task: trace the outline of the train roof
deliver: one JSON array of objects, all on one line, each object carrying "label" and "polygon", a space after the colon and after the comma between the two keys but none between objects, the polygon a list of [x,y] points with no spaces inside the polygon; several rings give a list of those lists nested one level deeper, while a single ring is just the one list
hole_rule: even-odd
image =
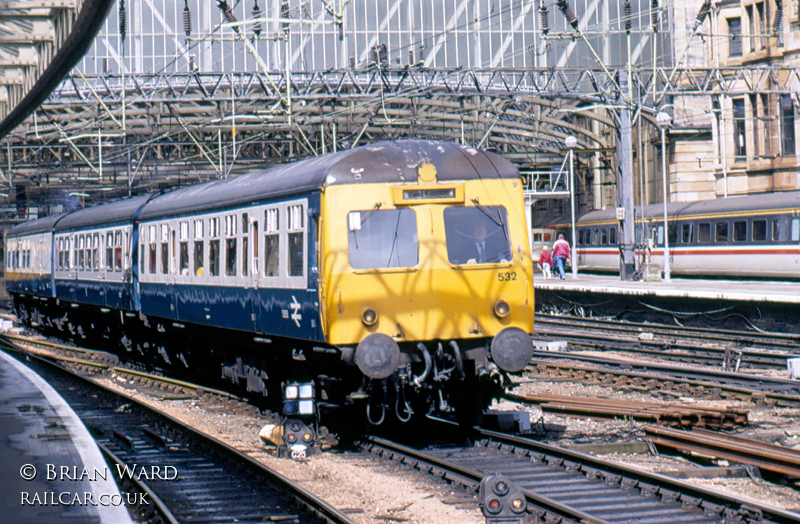
[{"label": "train roof", "polygon": [[424,163],[432,163],[436,168],[438,181],[486,178],[517,178],[519,174],[515,166],[501,155],[449,142],[426,140],[395,140],[379,142],[322,156],[277,166],[229,179],[199,184],[161,194],[145,195],[82,209],[66,214],[51,216],[20,224],[9,230],[8,237],[24,235],[53,230],[64,231],[132,222],[138,210],[140,220],[201,212],[312,191],[325,186],[339,184],[416,182],[418,168]]},{"label": "train roof", "polygon": [[316,190],[324,186],[346,184],[417,182],[417,167],[428,162],[435,166],[438,180],[452,180],[486,178],[515,178],[519,176],[517,168],[502,156],[489,152],[448,142],[428,140],[394,140],[379,142],[322,156],[277,166],[227,180],[219,180],[176,190],[153,199],[141,213],[141,220],[206,211]]},{"label": "train roof", "polygon": [[[683,217],[711,215],[755,211],[764,211],[800,208],[800,191],[789,191],[722,198],[690,202],[684,202],[668,203],[667,208],[669,217]],[[607,209],[590,212],[582,215],[578,221],[579,224],[598,222],[616,221],[616,209]],[[644,207],[644,217],[656,219],[663,217],[663,204],[652,204]],[[637,205],[635,213],[640,214],[640,209]]]},{"label": "train roof", "polygon": [[29,235],[51,231],[54,224],[65,215],[63,214],[57,214],[31,220],[18,224],[9,229],[5,236],[8,238],[12,238],[27,235]]},{"label": "train roof", "polygon": [[126,223],[130,223],[133,219],[137,210],[143,206],[153,195],[143,195],[119,201],[77,210],[64,216],[55,226],[55,232],[102,226],[109,226]]}]

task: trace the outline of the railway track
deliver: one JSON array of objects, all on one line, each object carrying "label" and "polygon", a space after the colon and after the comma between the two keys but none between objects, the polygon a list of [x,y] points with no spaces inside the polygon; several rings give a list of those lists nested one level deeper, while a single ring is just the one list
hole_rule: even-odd
[{"label": "railway track", "polygon": [[[47,359],[21,350],[10,340],[0,336],[0,348],[28,356],[29,364],[63,396],[89,429],[111,461],[138,474],[144,470],[146,475],[122,474],[126,489],[146,493],[153,503],[136,509],[142,522],[275,522],[352,523],[350,519],[325,502],[281,475],[231,447],[137,401],[77,375]],[[163,474],[153,475],[153,465]]]},{"label": "railway track", "polygon": [[617,418],[651,422],[661,426],[679,427],[683,428],[692,427],[721,428],[729,429],[748,424],[748,412],[744,410],[701,408],[692,406],[623,400],[556,395],[552,394],[522,395],[507,393],[503,398],[524,404],[538,404],[543,411],[565,415],[573,415],[600,418]]},{"label": "railway track", "polygon": [[536,313],[536,334],[551,338],[567,339],[574,348],[637,353],[668,360],[713,366],[726,370],[737,370],[741,368],[768,369],[786,369],[786,359],[800,357],[800,335],[780,333],[751,333],[727,330],[703,330],[678,326],[660,326],[652,324],[630,323],[613,320],[571,317]]},{"label": "railway track", "polygon": [[535,352],[530,364],[536,374],[594,382],[617,387],[625,387],[650,392],[658,388],[662,394],[684,395],[719,399],[730,399],[773,404],[780,406],[793,407],[800,405],[800,382],[794,380],[679,366],[605,358],[562,352]]},{"label": "railway track", "polygon": [[762,442],[750,439],[704,430],[683,431],[667,428],[652,426],[645,426],[646,438],[654,444],[682,451],[698,453],[739,463],[752,465],[775,474],[782,475],[794,480],[800,479],[800,451],[794,449]]},{"label": "railway track", "polygon": [[502,474],[522,490],[526,500],[528,513],[534,515],[538,522],[589,522],[596,523],[617,522],[640,523],[666,522],[677,523],[800,523],[800,514],[742,500],[726,494],[700,487],[663,475],[604,460],[590,455],[545,444],[533,440],[477,429],[474,434],[475,444],[467,446],[447,445],[418,449],[377,438],[370,438],[361,443],[363,448],[376,454],[406,464],[474,491],[486,475]]}]

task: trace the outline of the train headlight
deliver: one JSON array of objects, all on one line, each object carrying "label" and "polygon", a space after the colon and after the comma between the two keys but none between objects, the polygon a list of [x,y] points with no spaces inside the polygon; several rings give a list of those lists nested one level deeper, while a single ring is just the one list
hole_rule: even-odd
[{"label": "train headlight", "polygon": [[300,400],[298,404],[298,415],[314,415],[314,403],[313,399],[311,400]]},{"label": "train headlight", "polygon": [[299,386],[296,384],[290,384],[285,386],[284,393],[284,400],[296,400],[299,396]]},{"label": "train headlight", "polygon": [[503,319],[507,317],[510,313],[510,308],[509,304],[505,301],[500,299],[494,303],[493,307],[493,311],[496,317]]},{"label": "train headlight", "polygon": [[378,315],[372,308],[367,308],[362,314],[362,322],[365,326],[370,327],[376,324],[378,320]]},{"label": "train headlight", "polygon": [[314,415],[315,411],[315,391],[313,382],[307,383],[292,383],[284,384],[283,389],[283,413],[288,416],[297,415],[305,416],[306,415]]}]

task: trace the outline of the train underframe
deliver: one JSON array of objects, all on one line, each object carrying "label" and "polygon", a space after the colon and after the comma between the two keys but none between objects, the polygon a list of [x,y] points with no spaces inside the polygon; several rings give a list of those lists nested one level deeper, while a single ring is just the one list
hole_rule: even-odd
[{"label": "train underframe", "polygon": [[357,348],[336,348],[309,341],[275,337],[199,325],[184,324],[171,320],[143,315],[139,313],[27,295],[14,294],[14,306],[20,322],[61,338],[118,355],[123,361],[243,395],[266,408],[280,410],[285,384],[313,382],[315,393],[315,424],[341,425],[340,420],[347,420],[349,428],[356,431],[382,425],[409,422],[416,416],[431,414],[447,417],[468,425],[477,423],[493,398],[502,394],[509,377],[489,360],[490,339],[474,339],[405,344],[400,347],[398,363],[388,376],[376,378],[365,375],[356,363]]}]

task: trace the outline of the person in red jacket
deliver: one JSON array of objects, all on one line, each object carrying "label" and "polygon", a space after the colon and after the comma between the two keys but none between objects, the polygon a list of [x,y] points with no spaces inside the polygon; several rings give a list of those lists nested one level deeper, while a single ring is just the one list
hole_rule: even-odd
[{"label": "person in red jacket", "polygon": [[537,264],[538,268],[542,270],[544,278],[549,279],[551,276],[551,269],[553,261],[548,245],[544,245]]},{"label": "person in red jacket", "polygon": [[556,271],[561,279],[565,279],[565,262],[570,259],[570,245],[564,238],[564,234],[559,234],[556,242],[554,243],[552,255],[555,262]]}]

